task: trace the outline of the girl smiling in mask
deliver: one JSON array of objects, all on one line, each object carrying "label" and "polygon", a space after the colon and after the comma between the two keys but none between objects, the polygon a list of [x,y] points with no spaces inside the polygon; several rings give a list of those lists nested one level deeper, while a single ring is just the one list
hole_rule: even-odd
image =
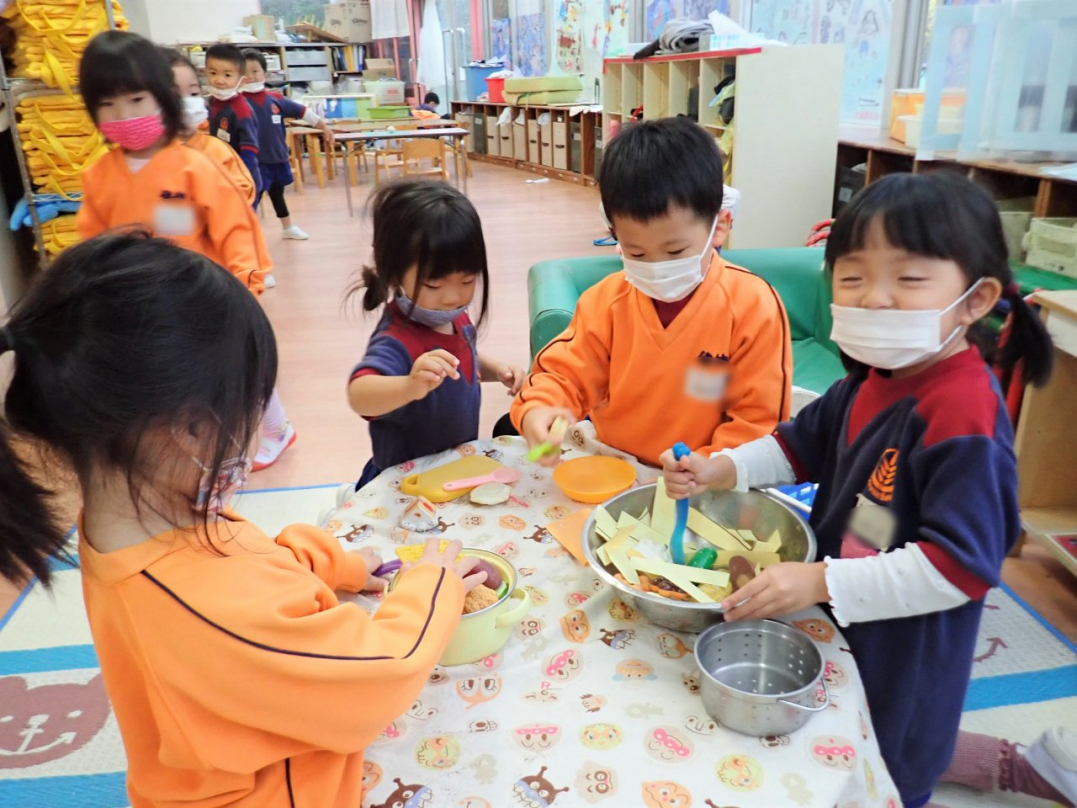
[{"label": "girl smiling in mask", "polygon": [[822,560],[814,563],[781,563],[768,568],[724,603],[727,621],[784,615],[818,603],[825,604],[842,629],[861,673],[881,751],[907,808],[924,806],[953,755],[985,594],[999,583],[1002,562],[1020,532],[1013,433],[995,378],[972,339],[972,329],[1003,298],[1009,303],[1013,324],[997,360],[1006,375],[1020,362],[1025,380],[1042,385],[1051,371],[1052,346],[1044,327],[1015,287],[999,217],[991,197],[971,182],[949,172],[891,175],[863,190],[835,221],[825,252],[833,287],[833,338],[846,358],[849,375],[771,435],[714,457],[662,458],[667,488],[679,499],[708,488],[745,490],[801,480],[820,483],[811,518]]},{"label": "girl smiling in mask", "polygon": [[500,381],[514,396],[524,379],[523,370],[478,353],[476,326],[468,314],[477,292],[481,288],[478,325],[486,318],[489,286],[485,244],[478,214],[467,198],[445,183],[433,181],[404,181],[382,186],[372,199],[374,265],[365,267],[353,293],[362,292],[365,312],[385,308],[364,356],[351,375],[347,394],[351,408],[369,421],[373,452],[355,488],[360,488],[389,467],[478,439],[481,381]]}]

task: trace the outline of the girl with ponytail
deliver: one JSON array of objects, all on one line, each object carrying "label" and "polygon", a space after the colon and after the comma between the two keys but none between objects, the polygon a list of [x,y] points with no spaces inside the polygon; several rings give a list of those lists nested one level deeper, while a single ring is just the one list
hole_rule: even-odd
[{"label": "girl with ponytail", "polygon": [[469,313],[478,289],[482,289],[478,320],[481,325],[487,313],[489,281],[485,244],[478,214],[465,196],[445,183],[434,181],[404,181],[382,186],[372,198],[374,265],[365,267],[350,294],[361,294],[364,311],[384,310],[364,356],[351,375],[347,394],[351,408],[369,421],[374,454],[354,488],[360,488],[388,467],[461,445],[478,437],[481,381],[501,381],[512,397],[523,384],[524,370],[480,354],[477,350],[476,328]]}]

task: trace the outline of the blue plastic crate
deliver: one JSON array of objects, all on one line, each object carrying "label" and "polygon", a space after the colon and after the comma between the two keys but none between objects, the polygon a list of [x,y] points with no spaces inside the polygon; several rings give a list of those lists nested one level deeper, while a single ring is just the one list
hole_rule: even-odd
[{"label": "blue plastic crate", "polygon": [[469,101],[477,101],[480,95],[487,92],[486,78],[496,72],[503,70],[504,66],[498,65],[490,66],[468,65],[465,67],[466,75],[466,89]]}]

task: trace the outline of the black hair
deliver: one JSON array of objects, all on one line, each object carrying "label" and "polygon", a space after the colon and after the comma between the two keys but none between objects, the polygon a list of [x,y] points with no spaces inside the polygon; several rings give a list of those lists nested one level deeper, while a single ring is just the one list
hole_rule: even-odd
[{"label": "black hair", "polygon": [[257,49],[249,48],[242,51],[245,60],[244,65],[244,71],[246,67],[246,61],[257,61],[264,71],[268,70],[267,64],[267,60],[263,52]]},{"label": "black hair", "polygon": [[206,52],[207,66],[210,59],[228,62],[235,66],[240,76],[244,73],[246,65],[246,58],[241,50],[237,46],[226,43],[216,43],[208,48]]},{"label": "black hair", "polygon": [[[202,460],[216,480],[223,463],[250,444],[275,384],[278,357],[269,321],[253,295],[230,273],[207,258],[141,232],[100,236],[69,248],[35,282],[13,310],[0,344],[14,349],[14,374],[5,396],[6,424],[0,420],[0,575],[17,578],[20,564],[47,583],[49,557],[61,548],[65,535],[51,514],[47,493],[13,457],[9,435],[42,446],[71,466],[83,484],[101,470],[122,470],[139,511],[146,507],[148,480],[161,459],[148,437],[159,428],[178,430],[207,425]],[[181,492],[193,502],[197,492]]]},{"label": "black hair", "polygon": [[197,75],[197,69],[192,61],[182,52],[175,48],[161,46],[161,51],[165,57],[171,70],[178,66],[184,66],[188,67]]},{"label": "black hair", "polygon": [[880,221],[888,244],[911,254],[952,261],[962,269],[969,287],[982,278],[994,278],[1001,284],[1011,312],[1010,332],[995,354],[983,329],[978,325],[969,330],[969,336],[989,361],[994,361],[1002,370],[1007,384],[1017,362],[1023,362],[1024,379],[1040,386],[1050,375],[1053,356],[1052,343],[1039,317],[1016,290],[998,210],[991,196],[972,181],[948,170],[921,174],[891,174],[867,186],[851,200],[832,225],[825,252],[826,265],[831,272],[837,260],[864,247],[873,222]]},{"label": "black hair", "polygon": [[428,281],[440,279],[456,273],[481,276],[482,296],[479,323],[483,322],[487,314],[489,281],[486,249],[479,215],[467,197],[447,183],[431,180],[400,180],[380,187],[371,199],[374,265],[362,268],[361,278],[349,291],[349,296],[363,290],[363,309],[371,312],[390,300],[401,285],[409,267],[417,266],[416,289]]},{"label": "black hair", "polygon": [[434,92],[430,91],[425,94],[423,101],[424,104],[440,105],[440,99],[438,95]]},{"label": "black hair", "polygon": [[175,92],[171,67],[158,46],[139,35],[124,31],[105,31],[94,37],[86,48],[80,63],[79,88],[85,104],[93,120],[97,124],[99,107],[106,99],[127,93],[146,92],[153,96],[159,106],[162,121],[169,139],[174,138],[183,128],[181,102]]},{"label": "black hair", "polygon": [[709,225],[720,212],[723,196],[723,165],[721,153],[714,138],[688,118],[679,117],[627,125],[609,142],[603,158],[599,183],[603,208],[610,223],[619,215],[645,223],[669,213],[671,206],[679,206],[690,210]]}]

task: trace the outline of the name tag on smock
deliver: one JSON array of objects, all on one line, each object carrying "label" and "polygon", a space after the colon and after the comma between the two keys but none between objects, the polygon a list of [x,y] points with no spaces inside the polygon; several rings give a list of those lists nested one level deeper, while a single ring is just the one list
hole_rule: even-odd
[{"label": "name tag on smock", "polygon": [[851,512],[849,523],[849,530],[873,548],[880,551],[885,551],[891,546],[896,530],[896,518],[891,510],[872,501],[860,494],[858,498],[857,506]]},{"label": "name tag on smock", "polygon": [[188,204],[171,203],[173,204],[161,204],[156,207],[154,217],[154,232],[160,236],[188,236],[193,234],[197,223],[194,209]]},{"label": "name tag on smock", "polygon": [[719,368],[691,367],[686,372],[685,392],[689,398],[708,403],[717,403],[723,398],[728,382],[729,373],[727,365]]},{"label": "name tag on smock", "polygon": [[278,125],[282,123],[282,116],[278,114],[272,116],[272,123],[274,124],[278,124]]},{"label": "name tag on smock", "polygon": [[230,144],[230,135],[228,131],[222,128],[218,130],[217,137],[221,140],[225,142]]}]

